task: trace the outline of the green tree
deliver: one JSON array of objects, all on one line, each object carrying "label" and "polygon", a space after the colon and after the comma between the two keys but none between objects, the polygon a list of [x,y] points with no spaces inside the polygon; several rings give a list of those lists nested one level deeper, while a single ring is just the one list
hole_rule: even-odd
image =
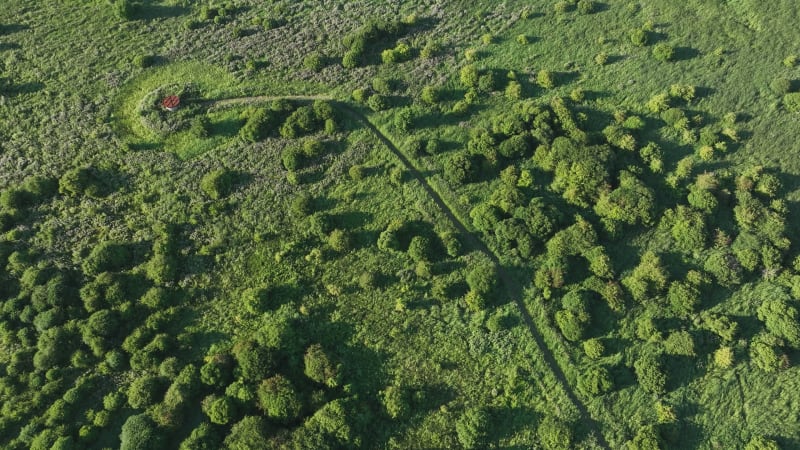
[{"label": "green tree", "polygon": [[632,43],[637,46],[643,46],[647,45],[648,41],[648,34],[645,30],[641,29],[635,29],[630,32],[629,36]]},{"label": "green tree", "polygon": [[130,385],[127,392],[128,398],[128,402],[132,408],[137,409],[144,408],[152,405],[156,403],[163,392],[163,383],[160,377],[146,375],[135,379]]},{"label": "green tree", "polygon": [[473,64],[468,64],[460,69],[460,80],[462,85],[468,88],[476,88],[478,85],[479,77],[479,73],[477,67]]},{"label": "green tree", "polygon": [[244,450],[263,449],[270,448],[270,442],[268,434],[268,423],[263,417],[251,416],[247,416],[232,426],[230,431],[224,440],[224,448],[231,450]]},{"label": "green tree", "polygon": [[289,380],[280,375],[276,375],[263,381],[259,386],[257,393],[259,401],[259,405],[268,417],[279,422],[286,423],[296,419],[301,413],[303,406],[299,396],[292,385]]},{"label": "green tree", "polygon": [[320,344],[314,344],[309,346],[304,355],[304,372],[307,377],[318,383],[333,387],[338,386],[339,366],[335,364],[324,350]]},{"label": "green tree", "polygon": [[122,426],[120,436],[120,450],[154,450],[164,448],[163,434],[157,430],[156,426],[150,418],[146,414],[131,415]]},{"label": "green tree", "polygon": [[203,401],[203,410],[212,423],[223,425],[230,423],[236,413],[236,405],[230,397],[226,396],[210,396]]},{"label": "green tree", "polygon": [[251,339],[244,339],[235,343],[231,351],[237,366],[237,375],[247,381],[256,381],[264,378],[271,374],[275,367],[277,362],[274,354],[272,350]]},{"label": "green tree", "polygon": [[536,76],[536,80],[537,84],[543,88],[547,89],[551,89],[555,87],[555,80],[551,72],[547,70],[543,69],[538,71]]},{"label": "green tree", "polygon": [[613,386],[613,382],[607,369],[603,367],[594,367],[581,374],[578,380],[578,389],[586,394],[594,396],[601,395],[611,390]]},{"label": "green tree", "polygon": [[653,48],[653,55],[657,60],[666,62],[672,60],[674,55],[674,51],[673,47],[668,44],[664,43],[657,43]]},{"label": "green tree", "polygon": [[443,168],[443,174],[445,179],[452,184],[459,185],[472,181],[475,170],[473,166],[472,160],[469,156],[462,154],[457,154],[445,161]]},{"label": "green tree", "polygon": [[415,261],[431,260],[432,255],[432,240],[426,236],[414,236],[411,240],[408,249],[408,255]]},{"label": "green tree", "polygon": [[328,243],[333,250],[340,253],[344,253],[350,250],[352,245],[351,238],[348,232],[344,230],[340,229],[334,229],[330,234],[328,238]]},{"label": "green tree", "polygon": [[789,111],[795,113],[800,112],[800,92],[789,93],[784,95],[783,100],[784,104]]}]

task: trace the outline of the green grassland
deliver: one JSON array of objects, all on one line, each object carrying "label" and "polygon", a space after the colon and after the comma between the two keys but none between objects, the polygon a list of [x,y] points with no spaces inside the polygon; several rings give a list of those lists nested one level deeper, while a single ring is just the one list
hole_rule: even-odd
[{"label": "green grassland", "polygon": [[[12,449],[496,448],[753,449],[800,448],[800,234],[796,225],[800,196],[800,36],[795,32],[799,9],[789,0],[596,1],[254,1],[125,0],[65,1],[6,0],[0,13],[0,445]],[[167,94],[181,94],[182,108],[171,114],[157,104]]]}]

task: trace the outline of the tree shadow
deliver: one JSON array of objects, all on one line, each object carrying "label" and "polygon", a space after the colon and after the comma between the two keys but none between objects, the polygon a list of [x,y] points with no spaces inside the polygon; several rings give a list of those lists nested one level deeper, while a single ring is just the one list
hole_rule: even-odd
[{"label": "tree shadow", "polygon": [[[667,444],[668,448],[697,448],[705,441],[704,430],[697,424],[687,420],[680,420],[672,423],[660,425],[660,434]],[[676,413],[677,417],[693,417],[701,413],[697,404],[689,402],[685,402],[678,405]]]},{"label": "tree shadow", "polygon": [[32,94],[37,92],[43,89],[45,85],[41,82],[25,82],[27,83],[16,84],[12,84],[8,91],[11,97],[12,96],[28,94]]},{"label": "tree shadow", "polygon": [[699,56],[700,52],[696,49],[689,47],[681,46],[674,48],[673,59],[675,61],[684,61],[692,59]]},{"label": "tree shadow", "polygon": [[663,365],[667,374],[667,391],[673,391],[689,384],[694,379],[703,375],[705,371],[698,368],[696,362],[696,357],[692,356],[674,355],[665,355],[662,356]]},{"label": "tree shadow", "polygon": [[175,5],[165,5],[157,4],[153,1],[147,1],[138,7],[133,16],[133,19],[138,20],[144,20],[165,19],[178,17],[187,13],[191,10],[186,7]]},{"label": "tree shadow", "polygon": [[11,50],[19,49],[22,47],[17,43],[11,42],[8,42],[4,43],[0,43],[0,51]]},{"label": "tree shadow", "polygon": [[4,35],[8,35],[14,33],[30,29],[30,26],[23,24],[5,24],[0,26],[0,36]]}]

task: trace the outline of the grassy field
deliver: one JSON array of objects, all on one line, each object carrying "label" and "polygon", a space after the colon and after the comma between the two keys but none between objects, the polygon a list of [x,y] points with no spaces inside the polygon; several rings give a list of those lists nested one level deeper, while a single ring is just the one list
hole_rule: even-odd
[{"label": "grassy field", "polygon": [[[800,448],[800,303],[799,212],[800,35],[795,32],[799,11],[792,1],[712,0],[682,2],[510,1],[292,2],[154,0],[73,2],[8,0],[0,13],[0,444],[4,448],[387,448],[703,448]],[[157,104],[166,94],[181,94],[182,108],[169,114]]]}]

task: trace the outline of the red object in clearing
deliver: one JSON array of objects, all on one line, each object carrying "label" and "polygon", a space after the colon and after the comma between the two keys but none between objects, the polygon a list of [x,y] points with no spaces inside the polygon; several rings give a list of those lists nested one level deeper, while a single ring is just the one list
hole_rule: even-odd
[{"label": "red object in clearing", "polygon": [[170,111],[174,111],[180,104],[180,98],[176,95],[172,95],[165,97],[162,101],[162,106]]}]

